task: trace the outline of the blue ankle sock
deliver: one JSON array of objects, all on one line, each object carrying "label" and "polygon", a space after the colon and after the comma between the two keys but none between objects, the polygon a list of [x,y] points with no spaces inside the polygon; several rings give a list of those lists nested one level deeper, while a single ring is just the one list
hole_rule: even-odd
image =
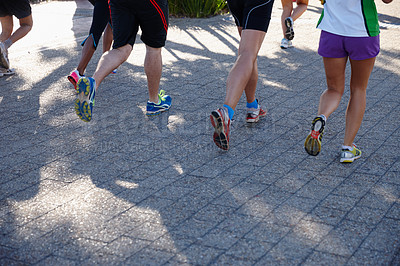
[{"label": "blue ankle sock", "polygon": [[247,108],[252,108],[257,109],[258,108],[258,104],[257,100],[255,100],[251,103],[248,103],[246,104]]},{"label": "blue ankle sock", "polygon": [[229,118],[232,120],[234,114],[234,110],[229,106],[225,104],[223,106],[227,108],[228,110]]}]

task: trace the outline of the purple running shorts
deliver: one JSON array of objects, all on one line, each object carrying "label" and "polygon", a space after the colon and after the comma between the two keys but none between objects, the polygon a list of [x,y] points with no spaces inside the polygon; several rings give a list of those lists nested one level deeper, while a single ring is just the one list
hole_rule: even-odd
[{"label": "purple running shorts", "polygon": [[353,60],[363,60],[376,57],[380,50],[380,44],[379,35],[374,37],[349,37],[333,34],[325,31],[321,31],[320,39],[319,43],[318,54],[324,57],[333,58],[337,58],[348,57]]}]

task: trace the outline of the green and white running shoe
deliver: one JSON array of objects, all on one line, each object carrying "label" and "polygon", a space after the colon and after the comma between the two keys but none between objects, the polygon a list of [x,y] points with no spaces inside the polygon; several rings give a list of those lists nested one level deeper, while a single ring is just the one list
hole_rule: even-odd
[{"label": "green and white running shoe", "polygon": [[160,90],[159,94],[158,95],[159,99],[159,103],[156,103],[158,104],[149,101],[147,102],[146,111],[146,115],[149,116],[153,116],[158,115],[162,112],[168,111],[169,110],[171,106],[172,100],[171,96],[167,95],[166,95],[164,90]]}]

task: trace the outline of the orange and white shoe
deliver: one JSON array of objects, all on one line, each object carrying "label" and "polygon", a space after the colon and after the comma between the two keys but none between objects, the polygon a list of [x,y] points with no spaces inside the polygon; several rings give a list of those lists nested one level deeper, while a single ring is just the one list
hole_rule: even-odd
[{"label": "orange and white shoe", "polygon": [[321,150],[321,143],[325,125],[325,120],[320,116],[316,116],[312,122],[311,131],[309,135],[307,137],[304,144],[305,149],[307,153],[313,156],[317,156]]},{"label": "orange and white shoe", "polygon": [[[266,110],[265,110],[258,104],[258,108],[247,108],[247,110],[246,121],[249,123],[254,123],[258,122],[261,117],[265,117],[267,113]],[[257,102],[258,103],[258,99]]]},{"label": "orange and white shoe", "polygon": [[67,76],[68,79],[74,87],[75,90],[77,90],[77,83],[80,78],[85,77],[84,75],[80,75],[78,70],[74,70],[71,74]]},{"label": "orange and white shoe", "polygon": [[210,116],[211,123],[215,130],[213,136],[214,143],[220,148],[224,150],[228,150],[229,148],[229,139],[230,127],[231,121],[229,117],[228,110],[226,107],[222,107],[212,112]]}]

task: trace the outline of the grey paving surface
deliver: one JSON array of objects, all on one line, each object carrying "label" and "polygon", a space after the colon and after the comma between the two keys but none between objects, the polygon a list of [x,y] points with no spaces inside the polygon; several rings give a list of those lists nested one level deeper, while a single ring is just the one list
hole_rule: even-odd
[{"label": "grey paving surface", "polygon": [[[349,95],[347,90],[339,107],[329,120],[321,153],[317,158],[307,156],[302,146],[309,129],[309,124],[316,112],[320,94],[325,88],[325,77],[321,58],[316,53],[319,31],[314,28],[321,9],[318,1],[311,1],[309,10],[295,25],[295,48],[285,51],[278,48],[281,37],[279,22],[280,4],[275,3],[271,25],[259,57],[259,82],[257,96],[268,111],[268,117],[251,127],[245,124],[244,98],[240,102],[233,125],[230,152],[222,152],[211,142],[212,129],[208,119],[209,112],[221,105],[225,94],[225,79],[235,59],[238,36],[230,16],[219,16],[207,19],[171,19],[167,46],[163,52],[165,66],[161,85],[173,98],[173,106],[169,112],[150,119],[144,115],[147,92],[143,68],[144,46],[139,42],[129,60],[120,67],[116,75],[107,77],[97,94],[93,121],[85,124],[76,117],[73,107],[74,93],[65,76],[77,66],[81,50],[79,44],[89,28],[91,10],[85,1],[76,2],[53,2],[33,6],[35,26],[29,35],[10,49],[10,60],[17,73],[14,77],[0,78],[0,265],[38,264],[42,265],[109,264],[160,265],[197,264],[260,265],[275,264],[334,265],[400,265],[400,259],[400,51],[398,43],[400,31],[399,2],[386,6],[378,2],[381,24],[381,51],[369,83],[365,117],[356,141],[363,151],[363,157],[351,165],[340,164],[338,158],[343,136],[345,109]],[[100,55],[99,50],[88,67],[87,74],[93,73]]]}]

